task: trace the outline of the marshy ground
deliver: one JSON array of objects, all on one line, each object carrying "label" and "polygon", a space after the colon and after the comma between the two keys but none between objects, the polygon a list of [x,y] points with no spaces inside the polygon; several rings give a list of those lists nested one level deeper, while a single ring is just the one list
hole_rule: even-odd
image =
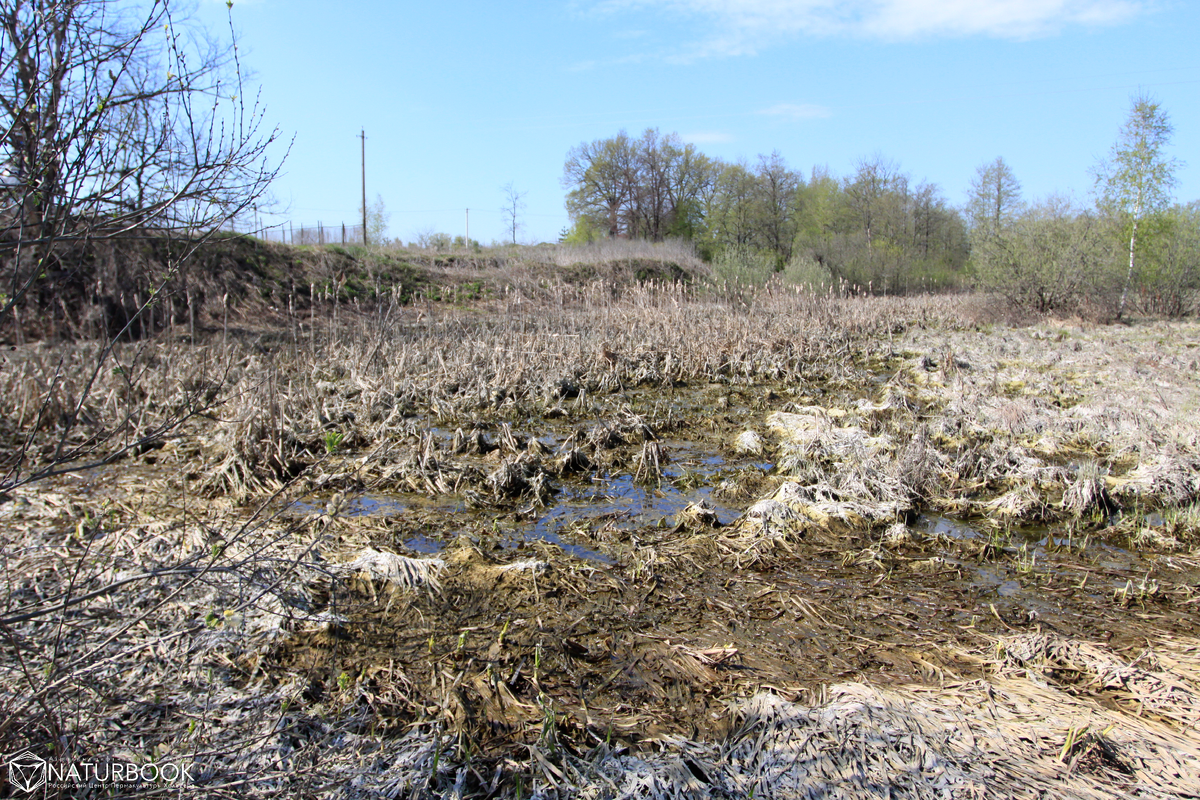
[{"label": "marshy ground", "polygon": [[[0,505],[5,553],[4,736],[11,741],[66,743],[69,753],[196,763],[195,790],[256,796],[905,797],[1193,797],[1200,793],[1200,591],[1200,427],[1200,324],[1186,323],[1000,325],[982,298],[842,299],[777,289],[718,292],[649,284],[625,289],[597,285],[462,305],[383,305],[333,320],[316,314],[123,345],[91,384],[90,417],[128,420],[124,429],[66,431],[68,447],[168,426],[166,444],[12,490]],[[5,446],[46,459],[64,436],[56,416],[83,394],[96,348],[27,347],[4,353]],[[45,385],[60,408],[36,401]]]}]

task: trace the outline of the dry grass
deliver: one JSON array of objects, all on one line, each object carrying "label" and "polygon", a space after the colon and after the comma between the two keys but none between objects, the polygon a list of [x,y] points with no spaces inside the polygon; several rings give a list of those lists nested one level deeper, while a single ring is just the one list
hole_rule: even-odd
[{"label": "dry grass", "polygon": [[546,259],[560,267],[569,267],[573,265],[623,261],[654,261],[675,263],[699,275],[707,275],[710,269],[697,257],[693,244],[682,240],[671,240],[658,243],[641,240],[606,239],[585,245],[575,246],[566,245],[542,246],[524,254],[527,260]]},{"label": "dry grass", "polygon": [[[773,693],[758,693],[735,706],[736,727],[726,742],[713,743],[666,737],[651,751],[634,753],[600,743],[583,756],[555,750],[552,738],[531,751],[532,780],[526,789],[530,797],[675,798],[751,797],[786,798],[818,796],[928,798],[959,797],[996,798],[1028,797],[1099,798],[1118,796],[1185,798],[1200,790],[1200,773],[1195,768],[1200,752],[1186,722],[1183,728],[1145,716],[1136,708],[1118,711],[1108,707],[1101,686],[1062,687],[1038,674],[1006,675],[1003,661],[992,679],[949,686],[908,686],[885,689],[852,682],[829,687],[810,704],[789,701]],[[386,745],[357,787],[368,795],[428,791],[439,796],[456,796],[470,776],[454,759],[448,742],[427,729]],[[1151,674],[1124,664],[1100,648],[1075,642],[1056,642],[1054,668],[1103,675],[1122,675],[1124,686],[1142,676],[1158,712],[1176,716],[1190,710],[1195,689],[1182,675],[1196,670],[1195,644],[1168,643],[1176,670]],[[1006,660],[1018,652],[1040,662],[1041,640],[1011,639],[1003,643]]]},{"label": "dry grass", "polygon": [[[158,431],[174,432],[192,414],[218,416],[219,425],[204,432],[200,456],[208,466],[199,490],[242,500],[267,493],[330,449],[355,449],[395,440],[413,414],[432,412],[442,423],[466,420],[482,410],[510,417],[626,387],[707,380],[734,384],[800,378],[817,362],[837,371],[838,359],[900,325],[911,314],[943,324],[961,317],[962,307],[949,300],[844,300],[824,298],[779,288],[751,297],[706,294],[680,284],[636,286],[617,298],[609,286],[559,287],[550,308],[513,294],[477,312],[432,305],[413,307],[382,305],[373,313],[354,316],[335,329],[323,320],[294,319],[285,330],[191,346],[175,341],[120,345],[104,358],[90,345],[37,346],[4,355],[5,369],[0,372],[0,412],[8,424],[7,485],[14,486],[36,473],[39,464],[99,460]],[[32,436],[30,449],[19,448],[25,436]]]},{"label": "dry grass", "polygon": [[[717,561],[748,572],[807,543],[834,548],[857,542],[847,561],[880,569],[913,540],[903,520],[930,508],[1012,522],[1069,520],[1103,535],[1108,512],[1164,509],[1173,549],[1183,551],[1197,536],[1200,446],[1192,420],[1199,401],[1189,349],[1200,337],[1194,324],[1129,328],[979,328],[985,305],[970,297],[883,299],[820,296],[781,287],[705,289],[676,285],[530,283],[470,307],[383,304],[332,320],[305,315],[268,330],[240,329],[191,344],[169,338],[119,346],[105,357],[91,344],[23,348],[2,354],[0,414],[5,476],[0,514],[8,591],[0,618],[7,640],[0,664],[5,752],[21,742],[67,741],[63,758],[119,752],[141,759],[179,755],[203,765],[202,788],[251,796],[483,796],[597,797],[870,796],[888,788],[897,796],[1186,796],[1195,793],[1195,680],[1200,671],[1195,643],[1166,641],[1152,669],[1097,646],[1057,640],[1008,640],[987,682],[882,688],[842,682],[805,705],[775,693],[740,695],[736,728],[724,743],[664,737],[642,750],[621,749],[578,729],[568,737],[550,699],[518,697],[484,667],[444,657],[418,693],[401,663],[329,678],[340,690],[320,698],[305,678],[261,666],[273,649],[303,634],[349,648],[348,611],[331,601],[350,586],[404,609],[445,588],[448,573],[474,586],[539,593],[551,559],[522,557],[498,564],[466,545],[439,559],[399,555],[392,534],[345,524],[344,501],[367,488],[435,498],[452,495],[494,517],[527,518],[570,477],[621,471],[658,486],[677,455],[663,434],[713,417],[680,420],[670,401],[681,387],[754,397],[755,417],[724,421],[719,440],[776,466],[757,486],[770,490],[727,526],[702,502],[686,507],[662,547],[626,543],[632,577],[657,590],[662,564]],[[474,762],[463,732],[470,718],[541,734],[524,752]],[[729,651],[666,644],[650,655],[684,680],[712,686]],[[323,513],[300,517],[286,510],[294,500],[331,497]],[[45,479],[39,472],[112,459],[118,466]],[[946,561],[924,555],[905,560],[910,574],[941,572]],[[541,422],[567,432],[554,452],[539,440]],[[1104,705],[1132,700],[1159,717],[1150,721]],[[420,693],[441,693],[432,712]],[[1067,672],[1087,681],[1049,683]]]}]

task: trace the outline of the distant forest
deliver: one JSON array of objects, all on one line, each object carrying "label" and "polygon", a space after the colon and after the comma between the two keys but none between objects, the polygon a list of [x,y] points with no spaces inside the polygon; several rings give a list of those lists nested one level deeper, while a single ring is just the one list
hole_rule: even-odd
[{"label": "distant forest", "polygon": [[1163,155],[1172,130],[1165,111],[1151,97],[1133,97],[1130,115],[1108,157],[1094,167],[1095,202],[1088,206],[1061,196],[1026,200],[1017,177],[1002,157],[981,165],[972,179],[968,202],[961,208],[949,202],[937,185],[914,179],[895,162],[879,154],[858,160],[852,173],[841,177],[819,166],[806,173],[791,167],[778,152],[733,164],[706,155],[677,136],[649,129],[636,139],[623,131],[613,137],[581,144],[567,154],[563,178],[572,225],[562,233],[563,242],[583,243],[607,237],[660,241],[670,238],[689,239],[722,278],[752,282],[779,279],[858,292],[907,294],[917,291],[977,288],[1000,292],[1016,305],[1038,313],[1085,310],[1116,318],[1131,311],[1178,316],[1194,312],[1200,273],[1200,203],[1176,203],[1171,195],[1178,162]]}]

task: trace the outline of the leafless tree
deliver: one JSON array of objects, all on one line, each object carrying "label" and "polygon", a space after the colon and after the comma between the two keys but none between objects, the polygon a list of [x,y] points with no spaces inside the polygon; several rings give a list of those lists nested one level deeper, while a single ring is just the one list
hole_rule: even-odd
[{"label": "leafless tree", "polygon": [[846,181],[844,191],[849,207],[857,218],[869,248],[885,216],[885,207],[889,200],[894,198],[896,193],[906,191],[907,180],[896,163],[877,154],[869,158],[860,159],[857,163],[855,175]]},{"label": "leafless tree", "polygon": [[178,12],[176,0],[152,0],[141,4],[111,0],[0,0],[0,145],[9,156],[0,223],[0,262],[4,287],[0,326],[7,324],[37,281],[70,272],[72,255],[99,241],[150,234],[173,238],[172,262],[179,268],[210,233],[263,197],[277,171],[266,158],[280,131],[265,127],[262,104],[243,97],[243,78],[234,40],[218,42]]},{"label": "leafless tree", "polygon": [[980,166],[970,184],[970,193],[967,205],[967,211],[971,221],[973,235],[978,242],[998,235],[1022,212],[1021,186],[1012,170],[1001,156],[991,162]]},{"label": "leafless tree", "polygon": [[782,266],[790,259],[796,231],[794,208],[795,196],[801,182],[798,174],[788,168],[785,159],[775,150],[770,156],[760,155],[756,172],[756,190],[762,229],[761,236],[766,247],[775,253],[778,265]]},{"label": "leafless tree", "polygon": [[504,194],[504,204],[501,209],[502,217],[505,221],[505,227],[511,234],[513,244],[517,244],[517,235],[523,225],[520,221],[520,215],[525,207],[524,199],[528,192],[520,192],[516,190],[514,185],[511,181],[500,188]]},{"label": "leafless tree", "polygon": [[660,241],[669,236],[686,232],[701,207],[703,195],[711,189],[717,170],[712,161],[672,133],[664,136],[651,127],[636,141],[623,132],[610,139],[581,144],[569,152],[564,170],[563,185],[570,188],[567,198],[568,211],[577,219],[586,218],[594,225],[607,227],[610,237],[623,236]]},{"label": "leafless tree", "polygon": [[721,247],[730,246],[742,247],[752,243],[756,227],[754,216],[753,201],[755,193],[755,177],[745,162],[740,161],[730,164],[725,164],[716,176],[714,189],[705,215],[710,227],[710,234]]},{"label": "leafless tree", "polygon": [[[140,350],[116,346],[146,313],[162,305],[171,291],[187,292],[188,264],[218,229],[262,200],[279,167],[269,159],[280,132],[265,124],[261,102],[247,98],[232,25],[224,42],[199,30],[176,0],[0,0],[0,150],[6,163],[0,183],[0,329],[10,325],[20,337],[20,310],[46,311],[46,297],[60,305],[91,302],[96,295],[126,291],[118,283],[136,278],[140,295],[95,346],[52,348],[49,371],[33,371],[29,381],[35,422],[6,436],[0,460],[0,493],[67,472],[93,468],[160,442],[189,417],[212,408],[217,387],[194,361],[177,372],[178,404],[157,404],[158,414],[142,415],[135,401],[161,373],[142,369]],[[273,568],[260,546],[240,558],[221,548],[170,551],[144,562],[109,548],[100,509],[88,508],[77,528],[79,546],[50,551],[36,544],[38,532],[3,537],[0,554],[7,565],[32,550],[46,558],[31,568],[71,577],[48,592],[9,591],[0,607],[0,647],[3,651],[0,743],[32,748],[63,763],[87,751],[88,733],[102,726],[103,703],[87,708],[70,701],[81,693],[108,699],[119,670],[149,648],[176,665],[187,664],[196,625],[165,609],[183,595],[217,586],[256,586],[246,597],[251,605],[276,596],[284,575],[294,575],[309,555],[308,549],[277,560],[281,573],[265,582],[259,577]],[[154,268],[134,277],[87,272],[104,248],[125,247],[129,241],[155,250]],[[78,623],[94,602],[110,603],[115,612],[105,630]],[[251,521],[234,536],[241,542],[261,533],[262,524]],[[130,402],[91,402],[107,392]],[[68,299],[58,293],[69,285],[78,293]]]}]

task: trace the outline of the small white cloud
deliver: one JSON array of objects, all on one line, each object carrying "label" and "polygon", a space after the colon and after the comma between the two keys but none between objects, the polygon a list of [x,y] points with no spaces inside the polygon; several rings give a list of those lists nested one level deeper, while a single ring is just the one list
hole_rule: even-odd
[{"label": "small white cloud", "polygon": [[687,143],[696,144],[718,144],[731,142],[735,139],[731,134],[720,132],[694,132],[696,133],[683,134],[681,138]]},{"label": "small white cloud", "polygon": [[758,112],[758,114],[784,117],[796,120],[829,118],[832,114],[831,109],[825,106],[814,104],[803,104],[781,103]]}]

